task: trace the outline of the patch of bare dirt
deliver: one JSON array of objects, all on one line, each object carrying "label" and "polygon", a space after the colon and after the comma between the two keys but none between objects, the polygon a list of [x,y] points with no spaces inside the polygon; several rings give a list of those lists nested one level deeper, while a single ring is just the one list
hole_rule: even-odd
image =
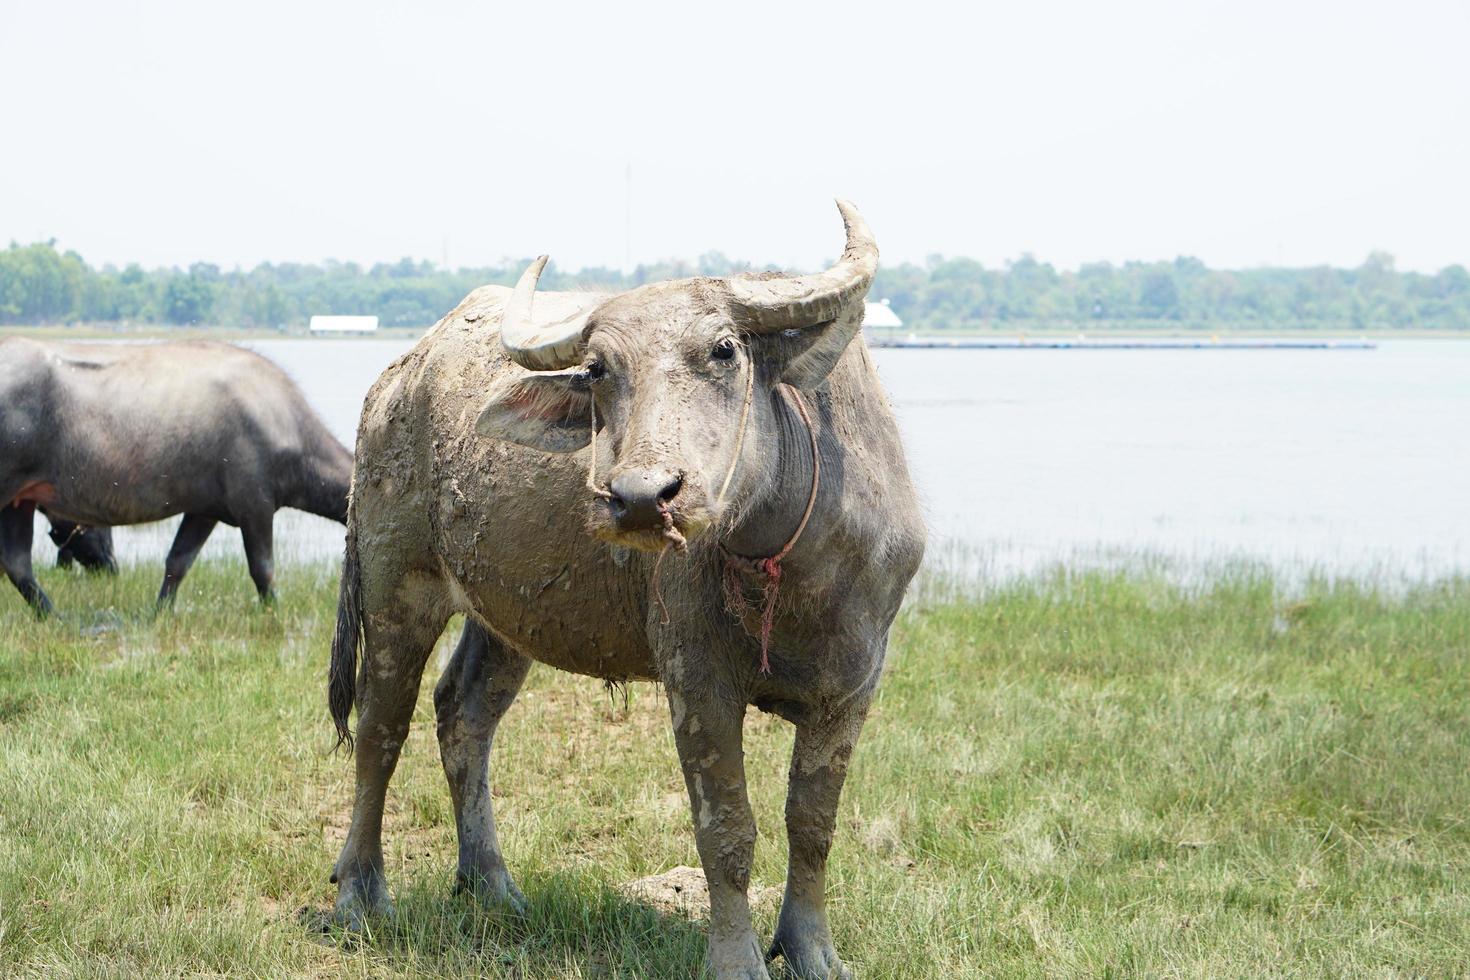
[{"label": "patch of bare dirt", "polygon": [[[706,880],[702,870],[686,866],[676,866],[668,871],[618,885],[620,892],[630,899],[647,905],[665,914],[682,916],[692,919],[707,919],[709,915],[709,895]],[[749,900],[753,909],[778,905],[781,897],[781,888],[752,884],[749,891]]]}]

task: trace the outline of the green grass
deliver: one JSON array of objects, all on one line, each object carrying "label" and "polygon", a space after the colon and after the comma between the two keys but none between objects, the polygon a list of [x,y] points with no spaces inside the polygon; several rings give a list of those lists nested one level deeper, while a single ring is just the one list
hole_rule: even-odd
[{"label": "green grass", "polygon": [[[1470,947],[1470,580],[1386,590],[1354,583],[1306,583],[1286,598],[1268,575],[1239,570],[1187,588],[1141,571],[1045,577],[992,588],[976,599],[915,602],[895,627],[889,670],[849,776],[833,852],[831,915],[839,949],[863,977],[1048,976],[1464,975]],[[661,696],[647,685],[612,698],[598,683],[538,667],[500,733],[493,780],[508,860],[532,904],[525,919],[483,910],[451,894],[454,824],[432,736],[429,682],[393,790],[385,845],[400,919],[361,941],[319,929],[335,891],[327,880],[350,810],[350,763],[332,753],[323,682],[336,590],[331,568],[286,568],[275,610],[258,610],[242,567],[201,563],[171,616],[149,619],[158,570],[149,566],[109,581],[50,571],[43,582],[68,617],[36,624],[13,594],[0,601],[0,974],[691,976],[702,963],[701,928],[621,898],[617,884],[697,860]],[[755,883],[778,886],[785,872],[781,811],[790,728],[752,712],[747,735],[752,796],[760,828]],[[769,937],[775,910],[764,906],[756,926]]]}]

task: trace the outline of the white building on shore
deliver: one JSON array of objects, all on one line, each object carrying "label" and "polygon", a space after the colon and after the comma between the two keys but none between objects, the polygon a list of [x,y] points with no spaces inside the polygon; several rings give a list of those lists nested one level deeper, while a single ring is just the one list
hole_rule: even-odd
[{"label": "white building on shore", "polygon": [[870,340],[888,339],[896,338],[903,325],[902,321],[891,308],[888,299],[877,302],[865,302],[865,310],[863,324],[863,330]]},{"label": "white building on shore", "polygon": [[374,334],[378,328],[379,318],[375,316],[337,315],[314,315],[310,318],[309,327],[311,335]]}]

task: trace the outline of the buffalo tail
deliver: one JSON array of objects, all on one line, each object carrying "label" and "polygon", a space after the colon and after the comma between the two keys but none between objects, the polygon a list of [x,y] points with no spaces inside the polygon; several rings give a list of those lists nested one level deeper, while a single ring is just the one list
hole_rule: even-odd
[{"label": "buffalo tail", "polygon": [[329,667],[328,704],[337,735],[339,748],[345,744],[350,754],[353,747],[353,737],[348,721],[355,699],[358,652],[362,641],[360,583],[360,572],[355,529],[349,521],[339,593],[338,614]]}]

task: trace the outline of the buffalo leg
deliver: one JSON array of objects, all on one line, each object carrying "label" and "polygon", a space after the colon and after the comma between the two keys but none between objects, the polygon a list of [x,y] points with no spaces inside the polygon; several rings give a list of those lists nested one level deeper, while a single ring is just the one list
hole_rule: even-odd
[{"label": "buffalo leg", "polygon": [[68,547],[75,561],[88,571],[115,575],[118,571],[113,544],[112,530],[109,526],[94,527],[83,528]]},{"label": "buffalo leg", "polygon": [[165,563],[165,575],[157,600],[159,608],[172,605],[179,587],[217,523],[216,519],[197,514],[185,514],[174,539]]},{"label": "buffalo leg", "polygon": [[769,977],[753,930],[747,894],[756,833],[754,819],[746,791],[742,730],[745,706],[713,691],[706,678],[694,688],[673,680],[668,689],[676,745],[691,802],[697,848],[708,886],[711,905],[708,944],[709,963],[717,979]]},{"label": "buffalo leg", "polygon": [[802,978],[852,977],[835,951],[827,921],[825,899],[825,874],[838,803],[850,757],[866,714],[868,698],[862,695],[857,704],[849,703],[835,716],[798,723],[792,757],[785,814],[789,846],[788,869],[785,890],[774,939],[767,957],[784,956],[790,974]]},{"label": "buffalo leg", "polygon": [[507,903],[518,909],[525,909],[525,900],[509,875],[500,849],[493,812],[489,778],[489,756],[498,722],[513,702],[530,668],[531,660],[511,651],[471,619],[433,693],[441,758],[454,805],[459,844],[456,890],[470,890],[489,903]]},{"label": "buffalo leg", "polygon": [[8,577],[39,617],[45,617],[55,610],[34,576],[31,554],[34,530],[35,505],[31,502],[0,508],[0,561]]},{"label": "buffalo leg", "polygon": [[250,575],[262,602],[268,604],[274,602],[273,537],[273,514],[268,513],[262,516],[242,521],[241,530]]},{"label": "buffalo leg", "polygon": [[390,915],[393,909],[385,878],[381,836],[386,792],[410,726],[423,669],[447,618],[399,620],[393,612],[377,614],[370,612],[364,616],[364,668],[359,675],[357,735],[355,749],[356,782],[351,826],[331,879],[340,887],[333,918],[348,929],[361,930],[369,918]]}]

